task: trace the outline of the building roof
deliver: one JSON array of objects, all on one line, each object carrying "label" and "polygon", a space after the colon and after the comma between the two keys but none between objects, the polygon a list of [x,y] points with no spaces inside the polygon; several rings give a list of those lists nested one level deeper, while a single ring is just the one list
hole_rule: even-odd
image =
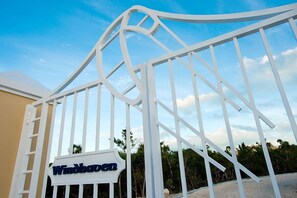
[{"label": "building roof", "polygon": [[37,100],[38,99],[48,95],[51,93],[51,90],[42,85],[28,76],[20,72],[0,72],[0,90],[6,91],[14,94],[26,97]]}]

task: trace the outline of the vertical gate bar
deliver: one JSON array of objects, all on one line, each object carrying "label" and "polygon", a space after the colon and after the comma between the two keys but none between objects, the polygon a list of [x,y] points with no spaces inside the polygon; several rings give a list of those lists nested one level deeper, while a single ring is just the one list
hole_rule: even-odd
[{"label": "vertical gate bar", "polygon": [[65,119],[65,115],[67,103],[67,98],[65,95],[63,98],[62,116],[61,118],[60,129],[59,141],[58,148],[58,156],[62,155],[61,154],[62,149],[63,137],[64,129]]},{"label": "vertical gate bar", "polygon": [[75,92],[73,98],[74,96],[73,101],[73,107],[72,114],[71,129],[69,150],[69,155],[73,154],[74,137],[74,136],[76,121],[76,116],[77,100],[77,92]]},{"label": "vertical gate bar", "polygon": [[[110,112],[111,110],[110,117],[110,149],[113,149],[114,147],[114,112],[115,98],[113,94],[111,92],[111,99],[110,104],[111,102]],[[115,184],[111,183],[109,185],[109,197],[112,198],[114,197],[114,185]]]},{"label": "vertical gate bar", "polygon": [[70,189],[70,185],[66,185],[65,190],[65,198],[69,198]]},{"label": "vertical gate bar", "polygon": [[293,18],[290,18],[289,21],[289,23],[294,34],[296,39],[297,39],[297,29],[296,24]]},{"label": "vertical gate bar", "polygon": [[110,116],[110,149],[113,149],[114,147],[114,111],[115,101],[115,97],[112,93],[111,95],[111,99],[110,104],[111,102],[110,113],[111,111]]},{"label": "vertical gate bar", "polygon": [[56,185],[54,185],[53,188],[53,193],[52,198],[56,198],[57,196],[57,190],[58,186]]},{"label": "vertical gate bar", "polygon": [[164,190],[163,175],[161,155],[160,141],[160,137],[157,118],[158,115],[156,105],[156,90],[155,85],[154,68],[152,64],[148,64],[147,67],[147,80],[148,86],[147,95],[148,99],[147,101],[150,108],[149,111],[149,115],[148,113],[150,123],[149,127],[149,134],[151,137],[151,146],[153,162],[153,172],[154,180],[153,178],[154,188],[154,197],[163,198],[164,196]]},{"label": "vertical gate bar", "polygon": [[270,64],[275,80],[277,84],[278,89],[282,99],[284,106],[286,110],[287,115],[290,122],[293,133],[295,137],[295,141],[297,141],[297,127],[295,119],[285,92],[284,86],[283,85],[275,62],[273,58],[272,52],[271,52],[269,43],[267,39],[264,31],[262,27],[259,31],[260,31],[261,37],[265,47],[266,51]]},{"label": "vertical gate bar", "polygon": [[[172,65],[172,61],[173,60],[169,59],[168,62],[170,78],[170,83],[171,91],[173,106],[173,111],[176,116],[174,117],[175,121],[175,128],[177,136],[180,137],[180,124],[178,119],[177,118],[178,113],[176,97],[176,92],[175,88],[173,70]],[[182,188],[182,193],[184,198],[188,197],[187,192],[187,187],[185,170],[184,163],[183,153],[181,141],[178,139],[177,138],[178,153],[179,165],[181,178]]]},{"label": "vertical gate bar", "polygon": [[152,147],[150,131],[150,121],[149,112],[150,110],[149,105],[148,86],[147,65],[143,65],[142,67],[141,65],[141,79],[143,83],[141,84],[143,85],[141,90],[140,90],[142,95],[143,113],[142,112],[143,126],[144,148],[145,167],[146,193],[146,197],[153,197],[154,192],[153,173],[153,169],[152,171],[153,165],[152,151],[151,147]]},{"label": "vertical gate bar", "polygon": [[36,145],[36,149],[33,166],[31,178],[30,187],[29,198],[35,198],[37,190],[41,163],[43,150],[44,138],[45,134],[47,117],[48,111],[48,103],[44,102],[43,104],[42,102],[41,116],[39,128],[38,133],[38,137]]},{"label": "vertical gate bar", "polygon": [[110,183],[109,186],[109,198],[114,198],[114,183]]},{"label": "vertical gate bar", "polygon": [[143,103],[143,122],[144,130],[145,162],[146,192],[147,197],[153,197],[164,198],[164,188],[162,166],[161,155],[159,130],[157,124],[157,119],[156,94],[155,90],[154,69],[152,64],[148,62],[148,65],[144,65],[141,67],[142,75],[142,80],[143,84],[141,92],[142,96]]},{"label": "vertical gate bar", "polygon": [[269,154],[265,140],[265,139],[262,127],[260,122],[258,112],[257,114],[254,98],[251,89],[247,74],[245,68],[244,64],[243,59],[238,41],[236,37],[233,38],[233,39],[237,55],[240,65],[243,77],[248,94],[250,102],[253,108],[253,112],[254,118],[258,132],[262,146],[263,151],[266,163],[269,173],[271,181],[273,186],[274,192],[276,197],[280,197],[280,194],[276,179],[274,172]]},{"label": "vertical gate bar", "polygon": [[[225,101],[224,99],[224,95],[222,86],[222,82],[219,79],[219,72],[217,62],[213,45],[210,45],[209,47],[211,55],[212,62],[214,67],[215,74],[217,82],[218,89],[220,97],[221,104],[223,112],[225,123],[226,128],[228,136],[228,140],[231,148],[232,156],[234,162],[237,162],[236,151],[234,146],[234,142],[232,134],[231,128]],[[244,198],[245,197],[245,193],[242,181],[240,170],[237,163],[234,163],[234,167],[238,185],[240,194],[240,197]]]},{"label": "vertical gate bar", "polygon": [[82,144],[82,152],[83,154],[86,150],[86,139],[87,133],[88,117],[88,111],[89,95],[89,88],[86,88],[85,93],[85,99],[84,114],[83,127]]},{"label": "vertical gate bar", "polygon": [[[191,71],[193,89],[194,91],[195,102],[197,117],[199,126],[199,130],[202,135],[205,136],[204,128],[203,124],[201,108],[200,105],[198,88],[196,79],[196,75],[192,72]],[[205,158],[204,157],[204,161],[207,178],[209,193],[210,197],[213,198],[215,197],[214,189],[213,187],[213,183],[210,166],[209,161]],[[206,143],[202,138],[201,140],[203,148],[203,153],[204,151],[205,156],[208,156],[208,152],[207,150]],[[189,54],[190,62],[190,66],[192,70],[194,70],[193,66],[192,53]]]},{"label": "vertical gate bar", "polygon": [[79,184],[79,193],[78,198],[83,198],[83,184]]},{"label": "vertical gate bar", "polygon": [[42,197],[45,197],[47,185],[48,175],[48,166],[50,158],[52,145],[53,134],[55,121],[56,109],[57,104],[57,100],[55,98],[54,100],[52,110],[52,114],[51,121],[49,139],[48,143],[47,154],[46,161],[44,169],[45,171],[43,181],[42,193]]},{"label": "vertical gate bar", "polygon": [[93,198],[97,198],[98,196],[98,184],[96,183],[94,184],[93,185]]},{"label": "vertical gate bar", "polygon": [[101,101],[101,85],[99,82],[98,86],[97,99],[97,104],[96,121],[96,134],[95,149],[98,151],[100,147],[100,117]]},{"label": "vertical gate bar", "polygon": [[128,198],[132,198],[132,185],[131,176],[132,178],[131,169],[131,152],[130,129],[130,105],[128,104],[126,104],[126,139],[127,157],[127,196]]}]

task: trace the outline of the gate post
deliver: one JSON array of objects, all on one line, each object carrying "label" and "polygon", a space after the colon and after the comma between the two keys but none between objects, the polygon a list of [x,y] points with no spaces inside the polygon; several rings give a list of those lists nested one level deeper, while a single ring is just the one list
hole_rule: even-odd
[{"label": "gate post", "polygon": [[142,96],[142,101],[143,113],[142,111],[143,119],[144,147],[145,157],[145,168],[146,190],[146,197],[156,197],[160,198],[164,197],[164,190],[163,177],[161,155],[160,142],[159,129],[158,131],[157,121],[156,100],[155,83],[153,66],[152,64],[142,65],[141,70],[142,88],[141,92]]}]

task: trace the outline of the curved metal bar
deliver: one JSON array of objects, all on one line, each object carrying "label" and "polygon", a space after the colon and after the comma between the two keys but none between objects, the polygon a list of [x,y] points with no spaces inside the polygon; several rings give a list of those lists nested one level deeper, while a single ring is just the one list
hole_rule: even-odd
[{"label": "curved metal bar", "polygon": [[141,6],[134,6],[130,9],[132,10],[136,10],[140,12],[153,13],[158,17],[165,19],[178,21],[189,22],[194,22],[201,23],[199,22],[216,23],[218,22],[223,23],[232,22],[243,21],[247,21],[261,19],[273,16],[273,15],[292,10],[297,8],[297,3],[293,3],[295,4],[291,4],[283,6],[272,8],[262,10],[246,12],[227,14],[205,15],[195,15],[177,14],[165,12],[157,11]]},{"label": "curved metal bar", "polygon": [[108,37],[117,26],[118,25],[120,24],[123,16],[123,14],[116,19],[114,21],[107,29],[104,33],[102,37],[100,38],[81,64],[67,79],[50,94],[50,96],[51,96],[60,92],[72,82],[84,69],[91,61],[95,56],[96,54],[96,48],[97,50],[99,46],[102,46],[102,44]]},{"label": "curved metal bar", "polygon": [[127,25],[130,14],[128,11],[124,16],[121,25],[121,29],[119,35],[120,40],[120,44],[122,55],[126,65],[128,71],[130,75],[130,76],[136,85],[139,90],[141,90],[141,84],[139,79],[132,68],[133,68],[128,49],[126,39],[125,32],[124,30]]},{"label": "curved metal bar", "polygon": [[[60,85],[49,95],[51,96],[60,92],[72,82],[84,69],[91,61],[96,55],[96,50],[101,50],[106,44],[106,40],[120,24],[122,29],[120,32],[121,48],[127,66],[128,72],[139,90],[141,82],[135,73],[132,69],[132,65],[125,40],[125,30],[135,30],[139,32],[145,33],[147,35],[152,34],[158,29],[159,25],[158,18],[162,18],[172,20],[188,22],[226,22],[241,21],[254,20],[263,18],[286,12],[292,11],[297,9],[297,3],[263,10],[239,13],[230,14],[210,15],[195,15],[175,14],[153,10],[142,6],[134,6],[129,9],[114,20],[112,24],[109,26],[78,68]],[[150,16],[154,21],[153,26],[148,30],[140,27],[136,28],[128,27],[127,24],[129,17],[129,15],[134,12],[141,12],[146,14]],[[98,70],[102,73],[104,69],[98,69],[103,66],[97,65]],[[187,49],[197,48],[197,44]],[[154,63],[159,62],[157,60],[152,62]],[[172,53],[168,54],[171,58]],[[182,54],[181,52],[176,54]],[[125,19],[123,22],[123,17]],[[184,53],[188,53],[188,51]]]},{"label": "curved metal bar", "polygon": [[[158,28],[159,24],[158,22],[159,20],[155,10],[151,10],[141,6],[134,6],[130,8],[129,11],[131,14],[135,12],[141,12],[147,14],[145,15],[151,17],[154,22],[152,26],[149,30],[146,30],[149,36],[149,34],[154,34],[154,33]],[[141,9],[138,8],[140,7]],[[142,21],[141,22],[142,24]]]}]

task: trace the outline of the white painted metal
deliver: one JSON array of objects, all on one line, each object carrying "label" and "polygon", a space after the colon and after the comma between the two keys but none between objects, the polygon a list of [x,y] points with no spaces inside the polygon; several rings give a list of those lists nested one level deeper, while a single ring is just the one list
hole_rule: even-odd
[{"label": "white painted metal", "polygon": [[280,194],[276,179],[269,154],[264,136],[262,127],[259,118],[259,114],[255,110],[256,108],[254,99],[252,93],[247,74],[245,68],[239,45],[236,37],[234,37],[233,40],[235,47],[238,59],[240,64],[241,70],[250,101],[252,105],[252,109],[254,117],[254,118],[258,132],[262,146],[265,159],[266,163],[269,173],[273,186],[274,192],[276,197],[280,197]]},{"label": "white painted metal", "polygon": [[58,150],[58,156],[60,156],[62,151],[63,136],[64,132],[65,117],[67,102],[67,98],[65,95],[63,98],[63,104],[62,113],[60,127],[59,139]]},{"label": "white painted metal", "polygon": [[84,188],[83,184],[80,184],[79,187],[79,196],[77,197],[82,198],[83,198],[83,190],[84,190],[83,186]]},{"label": "white painted metal", "polygon": [[114,111],[115,105],[115,99],[114,95],[111,95],[111,102],[110,102],[111,104],[110,109],[111,107],[110,112],[110,149],[113,149],[114,147],[114,113],[115,109]]},{"label": "white painted metal", "polygon": [[219,169],[224,172],[226,168],[208,156],[207,156],[200,150],[194,147],[193,145],[183,138],[179,136],[174,132],[167,127],[163,124],[160,122],[159,121],[158,125],[167,132],[173,136],[177,138],[177,140],[178,140],[182,142],[187,146],[193,150],[201,156],[202,156],[208,160],[215,166]]},{"label": "white painted metal", "polygon": [[[150,113],[149,99],[148,92],[149,84],[148,86],[147,67],[143,66],[141,69],[142,78],[143,86],[143,90],[146,90],[146,96],[145,94],[142,100],[143,100],[143,115],[142,113],[143,121],[143,125],[144,133],[143,131],[144,141],[144,147],[146,148],[150,148],[152,147],[151,136],[148,130],[152,130],[150,128],[150,121],[148,116]],[[152,150],[150,149],[145,149],[145,157],[144,155],[145,160],[145,164],[146,190],[146,196],[149,197],[153,197],[154,193],[153,172],[153,167]]]},{"label": "white painted metal", "polygon": [[[100,146],[100,121],[101,99],[101,84],[98,84],[97,93],[97,103],[96,120],[96,132],[95,149],[98,150],[99,150]],[[96,185],[97,187],[99,186],[97,185]]]},{"label": "white painted metal", "polygon": [[93,197],[96,198],[98,197],[98,184],[93,184]]},{"label": "white painted metal", "polygon": [[[180,50],[178,50],[172,53],[168,53],[167,55],[162,56],[155,59],[151,60],[151,63],[154,65],[162,64],[163,63],[170,58],[173,59],[177,57],[182,57],[187,55],[187,53],[200,51],[207,48],[210,45],[216,46],[217,45],[225,43],[233,39],[233,37],[237,37],[239,38],[256,32],[261,28],[269,28],[277,25],[294,16],[296,16],[296,8],[294,9],[293,7],[293,10],[275,16],[246,27],[218,36],[211,39],[207,40],[201,42]],[[296,6],[297,4],[292,4]]]},{"label": "white painted metal", "polygon": [[[208,156],[206,144],[223,156],[234,165],[240,196],[245,197],[240,171],[241,170],[258,183],[260,179],[237,161],[233,138],[226,103],[230,104],[235,109],[240,111],[242,105],[252,110],[276,198],[281,196],[280,194],[260,121],[261,118],[271,129],[276,126],[257,109],[244,65],[243,59],[237,39],[254,33],[260,32],[274,76],[294,134],[297,141],[297,130],[296,123],[267,40],[263,30],[288,22],[297,39],[297,29],[294,19],[297,15],[297,3],[285,6],[258,11],[243,13],[216,15],[188,15],[174,14],[156,11],[140,6],[134,6],[123,13],[110,25],[79,67],[48,97],[43,98],[33,103],[32,109],[27,109],[26,113],[35,111],[37,106],[42,104],[42,113],[40,117],[40,125],[38,134],[31,133],[26,140],[23,135],[33,131],[33,124],[24,123],[16,167],[10,197],[16,197],[21,196],[20,191],[29,194],[29,197],[34,197],[36,193],[44,134],[48,103],[54,102],[50,136],[48,150],[51,151],[56,106],[59,100],[63,104],[58,143],[58,157],[62,154],[63,138],[66,113],[67,97],[73,95],[73,101],[69,149],[69,155],[72,155],[76,122],[76,115],[79,104],[77,100],[77,94],[85,91],[83,127],[82,136],[82,153],[86,152],[88,123],[89,95],[89,89],[98,87],[96,117],[95,150],[99,151],[101,136],[100,129],[102,121],[105,117],[101,115],[102,86],[111,94],[110,103],[110,137],[109,147],[114,149],[116,99],[125,104],[126,108],[126,119],[127,173],[127,196],[132,198],[132,186],[130,129],[131,115],[130,108],[134,107],[142,113],[143,125],[143,134],[145,150],[145,163],[146,197],[164,197],[163,190],[164,188],[161,155],[159,144],[160,140],[159,127],[176,138],[178,145],[178,151],[183,197],[187,197],[187,187],[182,150],[182,145],[187,146],[204,158],[210,197],[215,197],[209,162],[222,171],[226,168]],[[219,95],[232,155],[226,153],[206,137],[203,123],[198,90],[197,79],[199,79],[209,87],[215,94]],[[184,22],[207,23],[222,23],[258,20],[260,21],[231,32],[189,46],[168,27],[162,21],[163,19]],[[190,72],[194,94],[199,131],[180,116],[177,107],[177,96],[175,88],[175,77],[172,70],[172,64],[175,61]],[[249,99],[247,99],[219,73],[218,66],[214,50],[215,46],[233,41]],[[135,32],[146,36],[164,50],[167,54],[140,65],[133,65],[128,49],[127,32]],[[170,82],[173,106],[171,108],[157,98],[154,73],[157,66],[168,61],[169,67]],[[86,84],[69,90],[63,91],[86,67],[95,58],[99,76],[98,80]],[[112,70],[106,73],[103,63],[103,52],[109,45],[119,40],[122,57],[120,63],[112,66]],[[109,79],[122,67],[126,67],[133,84],[120,93]],[[155,36],[160,27],[172,36],[183,48],[174,52]],[[180,129],[181,123],[201,139],[203,151],[195,147],[182,136]],[[160,122],[158,118],[158,108],[162,108],[174,118],[175,131],[171,130],[167,123]],[[216,79],[216,85],[207,80],[200,72],[195,70],[193,58],[199,61]],[[19,170],[32,175],[31,186],[29,190],[22,188],[25,177],[19,178]],[[33,170],[21,169],[20,163],[25,163],[29,155],[35,155]],[[130,15],[136,11],[146,15],[135,25],[129,25]],[[212,65],[198,55],[199,51],[211,48]],[[28,150],[28,143],[33,137],[38,138],[36,152]],[[50,151],[47,154],[45,175],[43,179],[43,187],[42,196],[45,196],[47,176],[47,165],[49,161]],[[223,91],[223,86],[235,95],[241,104],[236,104],[232,98],[226,96]],[[109,182],[109,197],[114,197],[114,184]],[[153,22],[152,26],[147,29],[141,26],[150,18]],[[93,196],[98,197],[98,185],[93,183]],[[127,95],[133,90],[137,90],[138,94],[135,98],[131,98]],[[83,197],[83,184],[79,184],[79,197]],[[53,197],[57,196],[58,186],[54,185]],[[70,186],[66,185],[66,197],[69,196]],[[189,63],[182,60],[184,56],[189,56]],[[29,120],[39,120],[33,115]]]},{"label": "white painted metal", "polygon": [[[183,197],[187,198],[187,190],[186,179],[184,163],[183,152],[181,141],[177,140],[178,152],[179,166],[181,177],[182,189]],[[168,61],[170,78],[171,94],[172,95],[173,109],[175,115],[178,115],[178,113],[176,97],[175,85],[173,73],[172,62],[170,58]],[[177,136],[181,136],[180,132],[180,128],[179,121],[175,116],[175,128]]]},{"label": "white painted metal", "polygon": [[50,128],[48,144],[47,152],[46,161],[44,168],[45,172],[43,180],[42,197],[45,197],[47,184],[48,174],[48,166],[50,158],[53,137],[54,125],[55,122],[54,122],[56,114],[57,99],[56,101],[56,98],[53,102],[52,111],[51,123]]},{"label": "white painted metal", "polygon": [[65,96],[67,96],[71,95],[75,92],[79,93],[85,91],[86,88],[88,88],[90,89],[97,86],[100,82],[101,84],[100,80],[97,80],[90,82],[86,84],[73,88],[66,91],[64,91],[60,93],[55,94],[49,97],[43,98],[38,101],[32,103],[32,105],[36,106],[42,104],[44,102],[49,102],[55,99],[61,99]]},{"label": "white painted metal", "polygon": [[[115,105],[115,98],[113,94],[111,94],[110,103],[110,149],[113,149],[114,147],[114,113],[115,109],[114,111]],[[109,183],[109,197],[112,198],[114,197],[114,183]]]},{"label": "white painted metal", "polygon": [[157,112],[156,114],[155,91],[153,68],[152,65],[148,65],[142,68],[142,80],[145,92],[143,92],[143,115],[144,137],[144,144],[145,148],[151,148],[149,149],[145,149],[145,163],[146,187],[146,191],[147,197],[164,197],[163,192],[163,180],[162,167],[160,147],[155,145],[159,145],[160,139],[157,126],[156,120]]},{"label": "white painted metal", "polygon": [[65,198],[69,198],[70,189],[70,185],[66,185],[65,194]]},{"label": "white painted metal", "polygon": [[86,138],[87,134],[88,120],[88,112],[89,104],[88,106],[89,102],[89,88],[86,88],[85,92],[84,111],[83,129],[82,138],[82,152],[84,153],[86,150]]},{"label": "white painted metal", "polygon": [[[230,124],[229,117],[225,101],[224,100],[224,94],[223,90],[222,83],[218,78],[218,72],[219,74],[218,68],[217,59],[216,61],[215,53],[213,45],[210,45],[210,50],[212,61],[213,66],[214,64],[214,68],[216,76],[217,81],[217,85],[219,92],[221,105],[222,107],[223,113],[226,129],[228,136],[229,143],[231,150],[232,157],[234,161],[237,161],[236,152],[235,148],[234,143],[233,137]],[[245,193],[244,190],[241,176],[239,168],[236,163],[234,166],[237,182],[239,188],[240,196],[241,197],[245,197]]]},{"label": "white painted metal", "polygon": [[291,27],[296,39],[297,39],[297,29],[296,24],[293,18],[290,18],[289,21]]},{"label": "white painted metal", "polygon": [[69,150],[69,154],[70,156],[73,152],[74,139],[74,135],[76,123],[76,117],[77,101],[77,92],[75,92],[73,96],[73,102],[72,117],[71,128],[70,137]]},{"label": "white painted metal", "polygon": [[41,161],[43,149],[43,146],[45,134],[46,125],[48,112],[48,105],[47,103],[43,103],[42,105],[41,112],[41,118],[42,118],[39,125],[38,134],[38,139],[37,141],[35,155],[34,160],[32,173],[31,177],[30,188],[29,198],[35,198],[36,196],[37,189],[40,170]]},{"label": "white painted metal", "polygon": [[114,198],[114,183],[109,183],[109,198]]},{"label": "white painted metal", "polygon": [[30,152],[31,140],[29,137],[33,132],[34,123],[29,121],[36,117],[36,108],[31,105],[27,105],[26,108],[24,118],[21,135],[20,140],[16,162],[23,162],[21,163],[15,163],[15,166],[12,180],[10,192],[9,197],[12,198],[18,197],[22,197],[22,194],[19,193],[24,190],[24,185],[26,177],[22,172],[27,170],[27,166],[28,164],[29,158],[26,154]]},{"label": "white painted metal", "polygon": [[[197,116],[199,126],[199,130],[200,132],[203,136],[205,135],[204,130],[202,116],[200,104],[199,99],[198,88],[196,78],[196,76],[193,72],[191,76],[192,78],[192,84],[194,92],[195,99],[195,103]],[[213,198],[215,197],[211,172],[210,166],[209,162],[206,157],[204,159],[206,172],[208,185],[210,197]],[[203,148],[204,156],[208,156],[208,153],[205,141],[201,139],[202,144]],[[195,70],[193,68],[192,58],[192,54],[189,54],[189,58],[190,68],[191,70]]]},{"label": "white painted metal", "polygon": [[114,71],[115,72],[126,62],[122,61],[117,65],[115,66],[109,74],[107,74],[106,79],[108,79],[113,73],[114,75]]},{"label": "white painted metal", "polygon": [[278,71],[276,65],[276,64],[271,51],[270,48],[269,43],[267,39],[264,31],[263,28],[260,28],[260,32],[262,40],[264,44],[268,58],[277,86],[287,114],[290,122],[293,133],[295,137],[296,142],[297,140],[297,127],[295,119],[290,105],[282,82]]},{"label": "white painted metal", "polygon": [[126,168],[127,172],[127,196],[128,198],[132,198],[132,182],[131,161],[131,138],[130,133],[131,129],[130,124],[130,105],[128,104],[126,104],[126,125],[127,123],[126,132],[126,146],[127,150],[126,157],[127,164]]},{"label": "white painted metal", "polygon": [[[157,104],[159,105],[165,110],[173,116],[174,116],[178,117],[179,121],[183,124],[189,129],[193,132],[204,141],[211,147],[213,148],[226,158],[228,160],[234,164],[238,164],[238,165],[243,172],[245,173],[255,181],[259,183],[260,179],[243,166],[239,163],[236,161],[229,155],[221,149],[215,144],[203,135],[196,129],[187,122],[184,119],[177,115],[174,115],[173,111],[164,104],[161,101],[157,100]],[[208,159],[210,162],[222,171],[226,170],[225,169],[223,166],[218,163],[208,156],[205,156],[204,153],[199,150],[195,150],[193,146],[187,141],[182,138],[177,136],[172,132],[171,135],[175,136],[176,138],[180,138],[183,142],[184,143],[199,154],[201,156]],[[166,127],[162,123],[157,123],[161,126],[161,124],[162,124],[162,128],[166,130],[168,132],[172,131]]]},{"label": "white painted metal", "polygon": [[[119,155],[116,149],[107,149],[105,150],[97,151],[81,153],[70,156],[70,155],[57,156],[54,160],[52,166],[49,168],[48,175],[51,179],[52,185],[69,185],[84,184],[101,183],[99,184],[106,183],[112,183],[117,182],[119,176],[121,171],[125,169],[125,162]],[[117,165],[116,169],[112,171],[93,171],[92,173],[82,174],[81,173],[77,174],[67,174],[63,171],[61,175],[53,173],[55,172],[53,167],[58,166],[62,166],[73,167],[73,165],[78,164],[82,166],[91,167],[95,164],[99,165],[103,165],[110,162],[118,164]]]},{"label": "white painted metal", "polygon": [[56,198],[57,196],[57,194],[58,186],[54,185],[53,188],[53,196],[51,197]]}]

